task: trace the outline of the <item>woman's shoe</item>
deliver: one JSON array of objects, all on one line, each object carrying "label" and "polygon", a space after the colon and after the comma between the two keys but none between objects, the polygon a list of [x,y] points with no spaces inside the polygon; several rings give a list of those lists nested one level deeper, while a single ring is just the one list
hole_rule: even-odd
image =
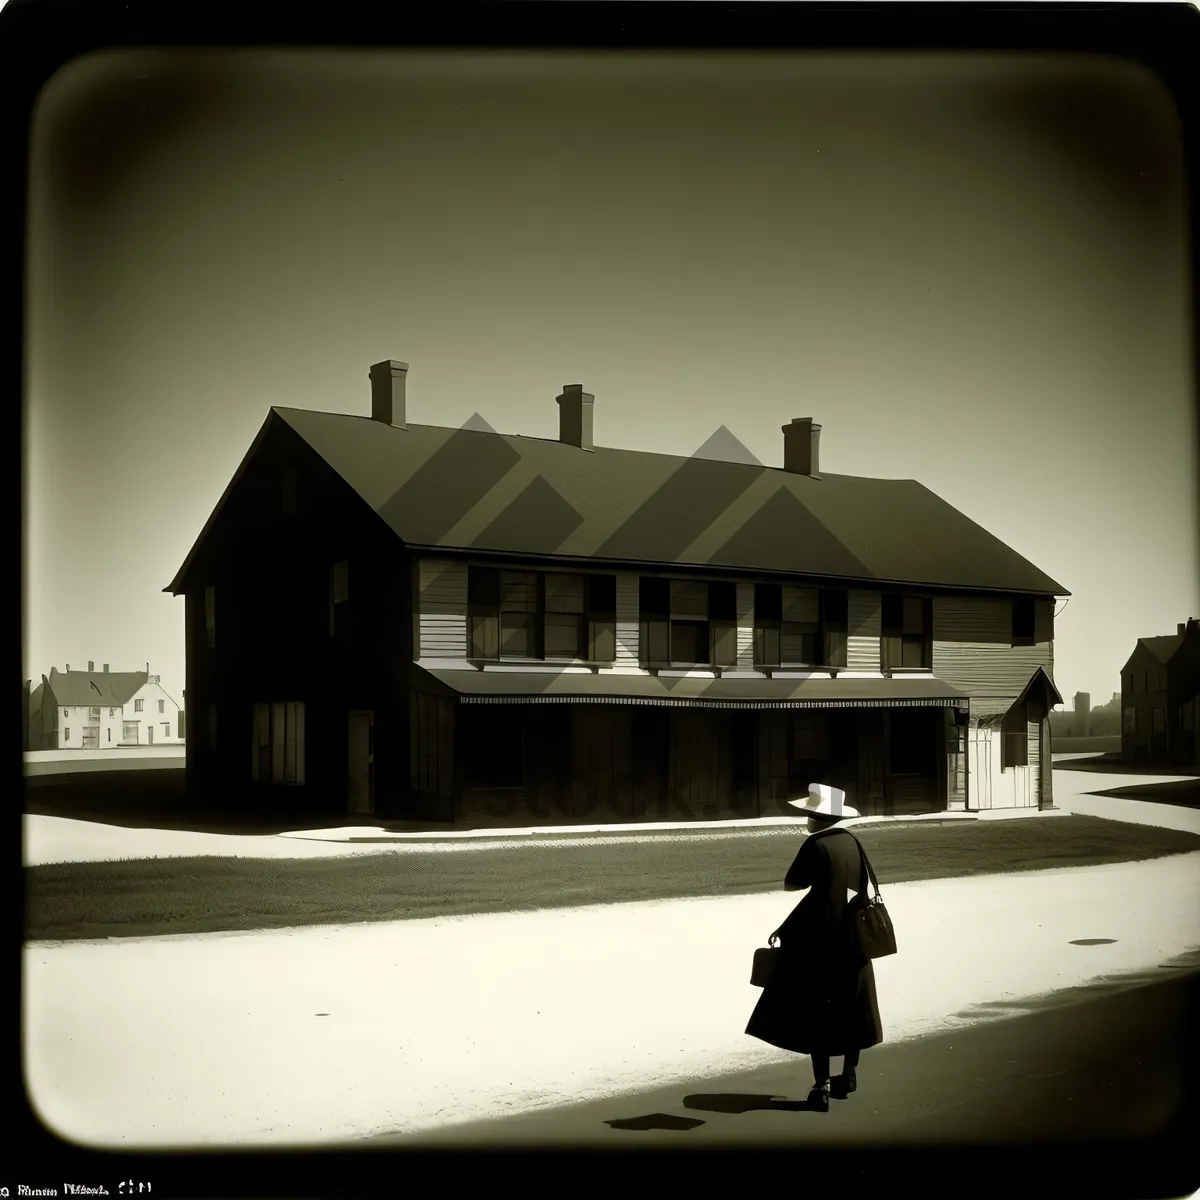
[{"label": "woman's shoe", "polygon": [[856,1090],[856,1077],[855,1072],[853,1068],[846,1070],[832,1081],[832,1093],[835,1098],[844,1099]]},{"label": "woman's shoe", "polygon": [[810,1109],[823,1112],[829,1112],[830,1082],[825,1080],[824,1084],[814,1085],[808,1096],[808,1105]]}]

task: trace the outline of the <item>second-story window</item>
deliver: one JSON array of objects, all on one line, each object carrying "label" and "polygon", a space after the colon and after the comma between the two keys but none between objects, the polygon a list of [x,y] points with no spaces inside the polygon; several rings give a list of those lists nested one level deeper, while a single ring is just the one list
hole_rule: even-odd
[{"label": "second-story window", "polygon": [[161,714],[165,712],[165,701],[160,699],[157,703],[158,703],[158,712]]},{"label": "second-story window", "polygon": [[340,561],[333,564],[330,569],[330,578],[329,629],[331,638],[336,635],[338,622],[339,606],[345,605],[348,600],[348,562]]},{"label": "second-story window", "polygon": [[144,701],[141,699],[136,699],[134,702],[134,708],[135,712],[142,712],[144,708]]},{"label": "second-story window", "polygon": [[755,586],[754,633],[755,664],[759,666],[810,666],[844,667],[846,662],[848,600],[845,590],[808,588],[783,584],[760,584]]},{"label": "second-story window", "polygon": [[100,707],[89,707],[89,720],[93,723],[98,723],[101,719],[101,711]]},{"label": "second-story window", "polygon": [[505,658],[541,658],[537,626],[538,606],[538,577],[536,572],[519,572],[501,571],[500,576],[500,657]]},{"label": "second-story window", "polygon": [[1012,618],[1011,645],[1016,646],[1031,646],[1036,643],[1035,630],[1036,613],[1035,602],[1032,598],[1017,598],[1012,601]]},{"label": "second-story window", "polygon": [[711,663],[709,640],[709,604],[708,585],[705,581],[682,580],[670,580],[670,661],[681,665]]},{"label": "second-story window", "polygon": [[511,571],[471,566],[468,576],[469,657],[482,660],[515,659],[610,662],[615,658],[615,576],[533,571]]},{"label": "second-story window", "polygon": [[881,670],[886,671],[898,669],[929,669],[932,664],[932,600],[927,597],[897,594],[884,594],[882,598],[881,627]]},{"label": "second-story window", "polygon": [[586,656],[586,579],[580,575],[549,573],[545,575],[544,657],[551,658],[578,659]]},{"label": "second-story window", "polygon": [[731,666],[736,664],[736,584],[729,582],[643,576],[639,583],[640,619],[640,658],[643,663],[654,666]]}]

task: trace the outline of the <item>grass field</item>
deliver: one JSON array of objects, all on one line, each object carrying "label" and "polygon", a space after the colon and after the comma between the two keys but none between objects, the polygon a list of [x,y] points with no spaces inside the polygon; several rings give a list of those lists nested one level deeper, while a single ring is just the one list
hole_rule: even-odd
[{"label": "grass field", "polygon": [[[569,840],[540,845],[463,847],[447,850],[294,860],[266,860],[211,857],[27,866],[27,941],[217,932],[392,920],[670,898],[777,890],[801,841],[792,830],[744,832]],[[860,832],[882,886],[896,882],[1142,860],[1200,850],[1200,837],[1184,832],[1073,815],[1034,820],[867,827]]]}]

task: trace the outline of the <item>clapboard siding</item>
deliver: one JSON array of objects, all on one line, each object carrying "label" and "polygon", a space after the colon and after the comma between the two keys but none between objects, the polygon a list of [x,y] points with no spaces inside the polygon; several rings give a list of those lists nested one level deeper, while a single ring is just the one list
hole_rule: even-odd
[{"label": "clapboard siding", "polygon": [[[933,602],[933,671],[940,678],[974,698],[996,702],[1015,700],[1039,666],[1052,676],[1052,642],[1048,636],[1031,646],[1012,646],[1012,601],[1006,597],[936,596]],[[1053,603],[1037,601],[1035,611],[1038,621],[1034,635],[1040,639],[1052,630]],[[997,704],[971,704],[974,715],[989,715]]]},{"label": "clapboard siding", "polygon": [[632,572],[618,572],[616,576],[616,651],[615,666],[619,668],[638,668],[640,660],[639,653],[639,625],[640,619],[639,602],[639,576]]},{"label": "clapboard siding", "polygon": [[880,636],[881,592],[851,589],[849,593],[848,606],[847,669],[853,671],[878,672],[880,668]]},{"label": "clapboard siding", "polygon": [[[933,603],[933,637],[936,642],[964,642],[1012,645],[1012,600],[1005,597],[935,596]],[[1053,620],[1054,602],[1037,600],[1035,604],[1035,640],[1040,645],[1049,645],[1053,638]]]},{"label": "clapboard siding", "polygon": [[736,586],[737,630],[737,666],[741,669],[753,669],[754,662],[754,584],[739,582]]},{"label": "clapboard siding", "polygon": [[419,565],[419,620],[420,658],[465,658],[467,654],[467,591],[468,569],[466,563],[450,560],[422,559]]},{"label": "clapboard siding", "polygon": [[972,697],[1016,700],[1038,667],[1044,667],[1049,675],[1050,658],[1048,645],[1022,646],[1002,646],[986,642],[943,642],[935,640],[933,646],[933,672],[939,678]]},{"label": "clapboard siding", "polygon": [[935,596],[933,602],[933,642],[953,643],[988,644],[1010,646],[1012,639],[1012,605],[1009,599],[1001,597],[981,597]]}]

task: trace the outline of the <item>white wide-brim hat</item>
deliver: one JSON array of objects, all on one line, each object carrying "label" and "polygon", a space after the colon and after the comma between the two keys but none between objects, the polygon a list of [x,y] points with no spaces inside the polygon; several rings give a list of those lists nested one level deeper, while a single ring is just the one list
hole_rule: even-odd
[{"label": "white wide-brim hat", "polygon": [[807,796],[801,799],[791,800],[787,802],[809,816],[818,816],[833,819],[856,817],[861,815],[857,810],[845,803],[845,792],[830,785],[815,783],[810,783]]}]

